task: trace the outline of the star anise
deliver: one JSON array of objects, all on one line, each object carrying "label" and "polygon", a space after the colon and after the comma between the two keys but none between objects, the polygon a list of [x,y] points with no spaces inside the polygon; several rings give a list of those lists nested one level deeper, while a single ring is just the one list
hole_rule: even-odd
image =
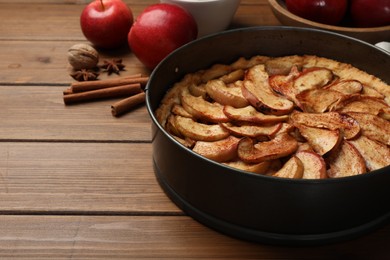
[{"label": "star anise", "polygon": [[103,65],[100,65],[100,69],[101,68],[110,75],[110,74],[115,73],[119,75],[121,70],[122,71],[123,71],[126,65],[122,64],[122,59],[113,59],[111,60],[105,60],[103,61]]},{"label": "star anise", "polygon": [[99,74],[97,71],[88,69],[82,69],[78,70],[74,70],[70,75],[71,76],[76,80],[79,81],[88,81],[95,80],[98,78]]}]

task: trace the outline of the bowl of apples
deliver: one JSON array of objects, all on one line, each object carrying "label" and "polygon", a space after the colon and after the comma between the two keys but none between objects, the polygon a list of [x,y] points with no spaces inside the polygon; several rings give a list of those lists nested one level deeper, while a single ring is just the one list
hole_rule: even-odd
[{"label": "bowl of apples", "polygon": [[234,237],[257,242],[290,245],[311,245],[337,242],[358,237],[390,221],[390,105],[390,64],[389,53],[364,41],[323,30],[281,26],[272,26],[230,30],[198,39],[174,51],[153,70],[146,88],[146,103],[152,122],[152,157],[155,176],[166,194],[187,214],[207,226]]},{"label": "bowl of apples", "polygon": [[270,7],[277,18],[283,25],[315,28],[322,29],[340,33],[366,41],[373,44],[384,41],[390,40],[390,2],[386,0],[325,0],[321,1],[317,0],[269,0]]}]

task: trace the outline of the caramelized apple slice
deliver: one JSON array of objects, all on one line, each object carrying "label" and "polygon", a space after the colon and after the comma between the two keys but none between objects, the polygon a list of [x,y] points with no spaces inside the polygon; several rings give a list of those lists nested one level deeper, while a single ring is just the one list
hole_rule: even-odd
[{"label": "caramelized apple slice", "polygon": [[301,125],[305,125],[310,127],[325,128],[332,130],[341,129],[346,139],[350,139],[356,137],[360,132],[360,127],[356,120],[351,117],[347,115],[336,112],[316,113],[306,113],[294,112],[290,118],[295,126]]},{"label": "caramelized apple slice", "polygon": [[330,83],[333,79],[333,75],[332,71],[326,68],[322,68],[312,67],[314,68],[307,69],[302,72],[299,76],[295,78],[293,86],[294,90],[295,88],[295,93],[298,94],[305,90],[311,89],[320,88]]},{"label": "caramelized apple slice", "polygon": [[296,152],[305,151],[315,152],[314,150],[308,142],[299,142],[298,144],[298,148]]},{"label": "caramelized apple slice", "polygon": [[352,144],[345,140],[342,143],[339,148],[331,152],[325,161],[329,164],[330,169],[328,171],[328,177],[334,178],[350,176],[362,174],[366,172],[365,162],[362,156],[356,148]]},{"label": "caramelized apple slice", "polygon": [[304,168],[303,164],[299,158],[295,156],[292,156],[283,166],[280,170],[272,175],[276,177],[287,178],[299,179],[303,177]]},{"label": "caramelized apple slice", "polygon": [[365,85],[364,84],[362,91],[362,93],[364,96],[377,98],[381,99],[385,99],[385,95],[384,95],[377,90],[372,87]]},{"label": "caramelized apple slice", "polygon": [[344,100],[349,97],[337,91],[332,90],[318,89],[310,89],[300,92],[296,97],[299,103],[300,108],[305,112],[316,113],[322,113],[336,110],[342,106]]},{"label": "caramelized apple slice", "polygon": [[188,86],[188,90],[190,94],[196,97],[200,97],[200,96],[204,98],[206,97],[207,93],[205,88],[205,84],[198,85],[194,84],[192,84]]},{"label": "caramelized apple slice", "polygon": [[359,138],[350,141],[356,148],[363,157],[366,165],[367,169],[371,171],[382,168],[386,166],[390,165],[390,148],[383,144],[370,139],[362,134]]},{"label": "caramelized apple slice", "polygon": [[380,142],[386,145],[390,145],[390,122],[378,116],[373,115],[364,113],[354,112],[348,112],[347,114],[356,120],[359,124],[362,131],[362,134],[372,139]]},{"label": "caramelized apple slice", "polygon": [[277,94],[273,91],[269,84],[268,78],[268,74],[265,72],[264,65],[256,65],[248,70],[242,89],[242,93],[244,97],[248,100],[248,102],[258,110],[267,114],[282,115],[287,114],[292,111],[294,104],[289,100],[284,97]]},{"label": "caramelized apple slice", "polygon": [[383,108],[379,110],[378,116],[386,120],[390,121],[390,107],[386,107],[388,108]]},{"label": "caramelized apple slice", "polygon": [[221,123],[221,125],[225,128],[231,133],[237,136],[246,137],[256,138],[260,136],[270,136],[274,134],[281,128],[282,124],[278,123],[273,125],[243,125],[237,126],[230,123]]},{"label": "caramelized apple slice", "polygon": [[360,81],[354,80],[338,80],[324,87],[324,89],[337,91],[346,95],[357,94],[361,93],[363,86]]},{"label": "caramelized apple slice", "polygon": [[233,136],[226,137],[228,138],[212,142],[197,141],[194,147],[193,146],[193,151],[209,159],[219,162],[223,162],[231,160],[235,158],[237,154],[237,150],[238,142],[241,140]]},{"label": "caramelized apple slice", "polygon": [[215,141],[223,139],[229,136],[231,134],[220,125],[216,124],[211,125],[199,123],[190,118],[183,117],[179,116],[175,116],[175,125],[178,131],[184,136],[195,140],[202,141]]},{"label": "caramelized apple slice", "polygon": [[242,94],[241,87],[235,86],[227,87],[225,83],[221,80],[212,80],[207,83],[205,87],[208,94],[212,99],[219,103],[223,105],[229,105],[238,108],[244,107],[249,105],[248,101],[246,99]]},{"label": "caramelized apple slice", "polygon": [[216,123],[221,122],[226,122],[230,120],[226,116],[223,111],[223,106],[218,103],[211,103],[205,100],[202,96],[196,97],[192,95],[187,91],[183,91],[181,98],[181,103],[184,109],[195,118],[203,120],[203,121]]},{"label": "caramelized apple slice", "polygon": [[174,104],[172,107],[172,108],[171,112],[175,115],[180,115],[180,116],[192,118],[193,116],[186,111],[183,107],[182,105],[178,104]]},{"label": "caramelized apple slice", "polygon": [[298,147],[298,142],[292,137],[288,134],[285,133],[278,135],[273,139],[269,141],[261,142],[255,144],[251,138],[246,137],[242,139],[239,143],[238,148],[238,157],[243,161],[249,163],[258,163],[263,161],[275,159],[284,157],[291,154],[295,152]]},{"label": "caramelized apple slice", "polygon": [[305,179],[322,179],[327,178],[326,170],[326,166],[325,162],[321,156],[314,152],[306,151],[300,151],[295,154],[295,155],[302,163],[304,168],[302,178]]},{"label": "caramelized apple slice", "polygon": [[284,59],[278,58],[274,58],[276,59],[272,59],[265,62],[265,69],[269,76],[277,75],[288,75],[290,72],[292,67],[296,65],[292,62],[292,61]]},{"label": "caramelized apple slice", "polygon": [[228,118],[235,121],[246,122],[250,122],[255,124],[264,123],[275,123],[285,121],[289,118],[288,115],[279,116],[271,115],[267,115],[257,111],[254,107],[250,106],[248,106],[241,108],[236,108],[228,105],[224,107],[223,111]]},{"label": "caramelized apple slice", "polygon": [[176,121],[175,116],[171,114],[167,119],[165,129],[171,134],[178,137],[182,138],[183,136],[179,130],[177,129],[176,125]]},{"label": "caramelized apple slice", "polygon": [[334,149],[338,147],[342,139],[342,135],[338,129],[332,130],[313,127],[302,125],[297,125],[298,128],[302,136],[307,140],[310,145],[318,154],[323,155]]},{"label": "caramelized apple slice", "polygon": [[374,98],[370,97],[360,97],[360,98],[356,100],[352,100],[339,109],[339,112],[343,113],[354,112],[361,112],[370,114],[374,115],[378,115],[382,109],[385,109],[390,107],[385,103],[383,99]]},{"label": "caramelized apple slice", "polygon": [[251,164],[247,163],[244,162],[240,160],[235,160],[237,161],[233,161],[222,163],[224,164],[231,167],[241,170],[254,173],[261,174],[265,174],[268,170],[271,164],[271,161],[265,161],[258,163]]},{"label": "caramelized apple slice", "polygon": [[271,88],[276,92],[281,94],[296,104],[298,104],[298,103],[295,97],[297,93],[293,86],[294,84],[294,79],[300,75],[300,73],[297,67],[293,66],[290,71],[288,75],[274,75],[269,77],[269,83]]}]

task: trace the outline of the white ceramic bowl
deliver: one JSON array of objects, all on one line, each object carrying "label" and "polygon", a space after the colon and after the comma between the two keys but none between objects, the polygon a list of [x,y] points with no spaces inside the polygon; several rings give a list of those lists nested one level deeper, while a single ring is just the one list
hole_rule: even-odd
[{"label": "white ceramic bowl", "polygon": [[227,29],[230,24],[233,17],[239,5],[240,0],[160,0],[161,3],[166,3],[179,5],[185,9],[190,12],[195,19],[197,23],[198,27],[198,38],[209,34],[218,32]]}]

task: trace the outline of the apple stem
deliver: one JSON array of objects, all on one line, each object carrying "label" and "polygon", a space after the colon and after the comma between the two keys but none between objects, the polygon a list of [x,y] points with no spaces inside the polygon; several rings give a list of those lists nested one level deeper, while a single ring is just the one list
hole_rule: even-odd
[{"label": "apple stem", "polygon": [[103,3],[103,0],[100,0],[101,5],[103,12],[105,9],[105,7]]}]

